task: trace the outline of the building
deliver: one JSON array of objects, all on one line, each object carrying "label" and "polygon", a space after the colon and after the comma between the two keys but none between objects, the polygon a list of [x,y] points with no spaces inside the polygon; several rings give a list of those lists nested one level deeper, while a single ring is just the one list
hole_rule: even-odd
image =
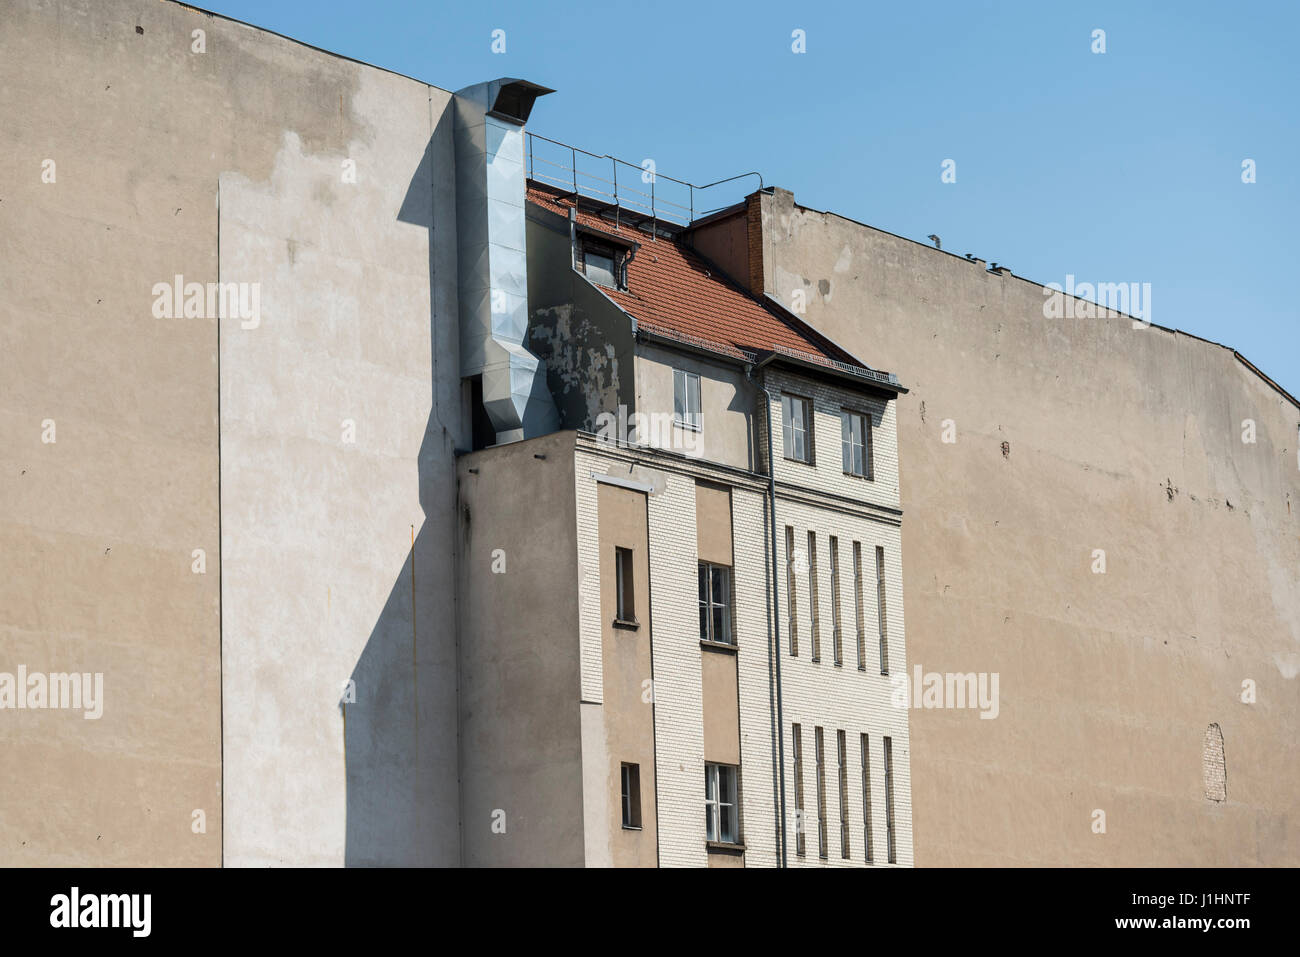
[{"label": "building", "polygon": [[746,295],[662,224],[533,183],[528,193],[528,292],[533,350],[544,360],[564,430],[460,457],[462,825],[466,864],[771,866],[785,839],[787,864],[911,863],[907,711],[892,705],[890,671],[905,671],[895,398],[904,391],[894,376],[871,369],[794,316]]},{"label": "building", "polygon": [[[544,87],[504,78],[454,93],[184,5],[153,0],[0,0],[0,383],[0,749],[0,863],[7,865],[452,865],[469,862],[775,864],[846,863],[890,863],[942,864],[1296,864],[1300,653],[1299,404],[1233,350],[1126,317],[1050,319],[1038,284],[796,203],[788,191],[760,186],[720,213],[696,215],[696,188],[661,177],[647,208],[622,181],[614,198],[547,180],[522,129]],[[1001,676],[998,719],[887,696],[916,671]],[[720,616],[733,641],[700,640],[700,562]],[[863,416],[860,479],[851,419],[845,470],[842,410]],[[812,464],[788,461],[802,407]],[[611,549],[628,549],[622,619]],[[871,807],[860,806],[865,733]]]}]

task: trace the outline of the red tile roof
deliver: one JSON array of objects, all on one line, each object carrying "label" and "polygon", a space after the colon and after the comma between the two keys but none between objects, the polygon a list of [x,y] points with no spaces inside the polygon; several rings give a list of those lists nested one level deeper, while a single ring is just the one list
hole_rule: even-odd
[{"label": "red tile roof", "polygon": [[[657,238],[632,225],[616,223],[579,207],[576,220],[581,227],[630,243],[637,242],[640,247],[628,266],[627,291],[599,287],[602,293],[636,319],[639,329],[689,343],[736,358],[750,360],[775,351],[820,364],[843,363],[858,369],[869,368],[797,319],[765,306],[725,277],[691,249],[671,239]],[[562,194],[530,182],[527,197],[529,202],[566,218],[574,205],[571,194]]]}]

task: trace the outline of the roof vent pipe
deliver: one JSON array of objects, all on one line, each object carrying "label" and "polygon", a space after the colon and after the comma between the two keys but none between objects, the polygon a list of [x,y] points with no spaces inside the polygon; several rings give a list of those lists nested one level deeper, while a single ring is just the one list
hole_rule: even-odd
[{"label": "roof vent pipe", "polygon": [[454,142],[456,157],[457,228],[461,377],[481,376],[484,407],[500,445],[558,430],[561,421],[547,386],[545,364],[524,347],[528,324],[525,209],[526,197],[523,126],[537,97],[554,91],[526,81],[504,78],[465,88],[455,94]]}]

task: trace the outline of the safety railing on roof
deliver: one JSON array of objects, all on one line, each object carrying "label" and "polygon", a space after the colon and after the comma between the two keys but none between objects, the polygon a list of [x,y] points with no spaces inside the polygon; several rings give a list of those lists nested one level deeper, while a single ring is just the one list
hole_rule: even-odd
[{"label": "safety railing on roof", "polygon": [[527,174],[529,179],[608,204],[613,207],[617,218],[619,210],[627,210],[656,224],[661,220],[679,226],[688,225],[698,218],[738,201],[744,196],[732,197],[730,202],[719,202],[724,193],[705,194],[704,191],[756,176],[759,190],[763,188],[762,176],[756,172],[744,173],[704,185],[697,185],[659,173],[650,160],[639,165],[605,154],[597,154],[533,133],[527,133]]}]

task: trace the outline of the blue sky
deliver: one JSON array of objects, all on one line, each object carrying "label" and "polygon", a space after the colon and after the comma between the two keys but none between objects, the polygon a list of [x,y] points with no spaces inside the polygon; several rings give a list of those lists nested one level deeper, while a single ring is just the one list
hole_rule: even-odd
[{"label": "blue sky", "polygon": [[[1300,85],[1294,39],[1300,31],[1300,4],[959,2],[911,3],[705,3],[423,2],[400,0],[205,0],[204,8],[453,90],[503,74],[532,80],[558,90],[538,102],[528,128],[540,134],[637,163],[653,157],[660,173],[701,184],[753,169],[806,204],[922,241],[936,232],[947,250],[978,255],[1037,282],[1151,282],[1153,321],[1235,347],[1291,393],[1300,396],[1300,313],[1291,290],[1300,253]],[[956,183],[940,182],[944,159],[956,161]],[[505,30],[506,53],[492,53],[492,31]],[[791,52],[793,30],[806,33],[806,54]],[[1257,182],[1242,183],[1242,162],[1255,160]],[[1105,30],[1106,53],[1092,53],[1094,29]],[[709,206],[740,198],[742,188]]]}]

